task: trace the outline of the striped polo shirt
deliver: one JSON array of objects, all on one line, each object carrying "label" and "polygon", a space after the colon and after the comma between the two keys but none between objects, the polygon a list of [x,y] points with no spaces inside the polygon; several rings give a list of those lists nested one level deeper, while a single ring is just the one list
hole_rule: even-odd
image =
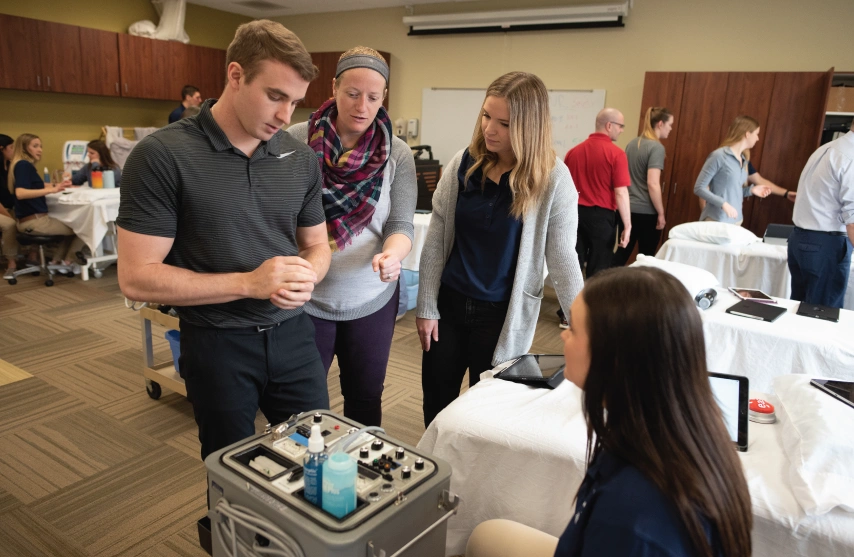
[{"label": "striped polo shirt", "polygon": [[[132,151],[124,167],[120,207],[116,225],[130,232],[175,239],[164,263],[200,273],[251,272],[272,256],[298,256],[297,228],[317,225],[326,222],[321,199],[322,180],[316,155],[307,145],[280,131],[267,142],[262,142],[250,158],[233,146],[215,120],[210,110],[215,101],[209,100],[202,105],[200,114],[174,123],[144,138]],[[284,310],[276,307],[269,300],[241,299],[225,303],[190,306],[176,308],[181,319],[198,326],[231,328],[278,323],[300,314],[303,308]]]}]

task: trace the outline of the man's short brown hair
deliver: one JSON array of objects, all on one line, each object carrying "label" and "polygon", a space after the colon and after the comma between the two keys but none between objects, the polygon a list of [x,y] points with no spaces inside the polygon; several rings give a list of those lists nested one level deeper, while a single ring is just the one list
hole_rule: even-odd
[{"label": "man's short brown hair", "polygon": [[292,32],[279,23],[268,20],[256,20],[239,26],[233,40],[227,49],[226,66],[235,61],[243,68],[246,82],[251,82],[258,73],[260,63],[265,60],[273,60],[290,66],[306,81],[310,82],[318,76],[318,69],[313,64],[310,55],[298,37]]}]

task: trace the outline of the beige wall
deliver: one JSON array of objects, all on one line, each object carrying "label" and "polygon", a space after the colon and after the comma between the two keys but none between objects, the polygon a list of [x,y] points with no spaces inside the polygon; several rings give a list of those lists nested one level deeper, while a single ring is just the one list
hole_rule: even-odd
[{"label": "beige wall", "polygon": [[[44,146],[43,160],[38,166],[40,171],[45,165],[52,169],[61,167],[61,153],[64,142],[70,139],[87,140],[97,138],[103,125],[130,127],[162,126],[166,124],[168,115],[177,105],[180,91],[176,91],[176,100],[172,102],[65,94],[29,92],[0,89],[0,132],[14,137],[25,132],[41,136]],[[159,21],[150,0],[2,0],[0,4],[0,13],[125,33],[131,23],[144,19]],[[233,37],[236,27],[250,18],[195,5],[188,3],[185,21],[185,29],[193,44],[225,49]]]},{"label": "beige wall", "polygon": [[[839,70],[854,70],[854,0],[821,0],[813,3],[800,0],[636,0],[624,28],[409,37],[402,21],[404,8],[277,18],[300,36],[310,51],[336,51],[363,44],[392,53],[390,108],[392,118],[420,118],[422,89],[428,87],[458,87],[485,88],[493,79],[510,70],[522,70],[538,74],[550,89],[606,89],[606,104],[623,110],[628,127],[619,144],[624,145],[636,132],[645,71],[824,71],[834,66]],[[308,111],[301,111],[297,116],[304,118]]]}]

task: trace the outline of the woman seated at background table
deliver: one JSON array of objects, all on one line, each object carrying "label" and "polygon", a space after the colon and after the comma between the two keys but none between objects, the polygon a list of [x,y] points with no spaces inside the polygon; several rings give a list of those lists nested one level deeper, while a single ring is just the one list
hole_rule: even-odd
[{"label": "woman seated at background table", "polygon": [[323,180],[323,202],[332,252],[330,268],[324,280],[316,285],[310,300],[304,307],[314,323],[316,344],[325,369],[329,371],[334,355],[338,358],[345,416],[366,425],[381,425],[383,388],[395,324],[400,286],[401,261],[411,250],[414,233],[413,220],[417,196],[415,165],[411,150],[405,142],[394,136],[391,121],[382,103],[387,92],[389,73],[387,62],[376,50],[361,46],[350,49],[340,56],[332,84],[333,97],[312,114],[308,122],[292,126],[286,131],[300,141],[306,142],[317,153]]},{"label": "woman seated at background table", "polygon": [[702,321],[693,300],[680,282],[670,274],[648,267],[610,269],[590,279],[572,305],[570,328],[563,332],[566,378],[582,390],[582,407],[587,425],[587,473],[575,497],[575,512],[560,539],[506,520],[488,521],[476,527],[469,541],[466,557],[525,555],[586,556],[681,556],[748,557],[751,553],[752,506],[742,467],[711,389],[706,363]]},{"label": "woman seated at background table", "polygon": [[49,216],[45,195],[61,192],[71,185],[70,179],[59,184],[45,183],[34,165],[40,161],[42,154],[42,145],[39,136],[25,133],[16,138],[8,179],[10,191],[16,196],[15,211],[18,232],[35,235],[54,235],[67,237],[56,254],[62,256],[60,260],[55,256],[52,263],[66,265],[76,274],[80,272],[78,264],[74,261],[76,252],[83,248],[84,242],[75,236],[73,230],[59,221]]},{"label": "woman seated at background table", "polygon": [[751,117],[742,115],[735,118],[730,126],[721,146],[708,156],[694,186],[694,193],[705,202],[700,217],[700,221],[715,221],[741,225],[743,221],[742,205],[744,198],[753,195],[763,198],[771,194],[771,188],[766,185],[747,185],[750,150],[758,142],[760,129],[759,123]]},{"label": "woman seated at background table", "polygon": [[496,364],[526,353],[531,347],[543,292],[545,260],[562,308],[568,308],[584,284],[575,251],[578,216],[578,195],[567,167],[553,152],[548,91],[537,75],[513,71],[495,80],[487,90],[470,145],[447,164],[432,199],[433,213],[421,255],[416,325],[423,350],[422,363],[423,410],[426,425],[459,395],[462,380],[468,368],[470,386],[476,384],[481,373]]},{"label": "woman seated at background table", "polygon": [[113,171],[115,187],[119,188],[122,174],[121,169],[113,160],[108,148],[104,142],[99,140],[92,140],[87,145],[87,155],[90,161],[80,169],[72,173],[71,181],[72,185],[81,185],[87,182],[92,186],[91,173],[94,169],[102,171],[109,170]]},{"label": "woman seated at background table", "polygon": [[0,134],[0,182],[0,231],[2,246],[2,255],[6,258],[7,266],[3,279],[8,280],[14,278],[12,274],[17,268],[16,258],[18,253],[18,246],[16,238],[17,223],[14,217],[14,210],[15,198],[8,186],[8,175],[9,167],[14,151],[14,140],[8,135]]}]

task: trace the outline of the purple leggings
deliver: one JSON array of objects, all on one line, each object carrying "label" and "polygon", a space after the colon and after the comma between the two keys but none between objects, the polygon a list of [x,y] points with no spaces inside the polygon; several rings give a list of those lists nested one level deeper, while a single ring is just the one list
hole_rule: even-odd
[{"label": "purple leggings", "polygon": [[395,292],[385,306],[372,314],[361,318],[347,321],[332,321],[311,316],[316,330],[315,340],[324,368],[328,374],[334,355],[338,357],[341,389],[344,400],[344,415],[364,425],[380,426],[382,418],[382,394],[396,317],[400,288],[399,282]]}]

